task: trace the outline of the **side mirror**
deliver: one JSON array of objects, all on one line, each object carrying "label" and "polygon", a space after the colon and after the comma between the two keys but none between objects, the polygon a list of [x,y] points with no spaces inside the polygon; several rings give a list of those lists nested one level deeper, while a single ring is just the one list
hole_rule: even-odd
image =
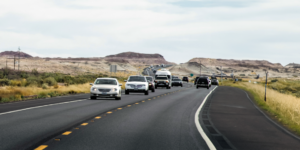
[{"label": "side mirror", "polygon": [[122,86],[122,84],[119,84],[119,86]]},{"label": "side mirror", "polygon": [[124,80],[124,82],[127,82],[127,80]]},{"label": "side mirror", "polygon": [[93,83],[91,83],[89,84],[93,86]]}]

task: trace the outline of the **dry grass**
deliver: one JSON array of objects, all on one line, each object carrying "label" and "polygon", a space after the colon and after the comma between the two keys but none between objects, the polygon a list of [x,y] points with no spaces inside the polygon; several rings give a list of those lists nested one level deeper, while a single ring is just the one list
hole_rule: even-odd
[{"label": "dry grass", "polygon": [[264,99],[265,89],[263,85],[244,82],[239,82],[235,83],[226,81],[222,83],[224,85],[242,88],[243,89],[251,93],[253,96],[258,105],[271,114],[280,122],[284,125],[290,128],[290,129],[298,134],[300,134],[300,98],[298,98],[292,95],[284,94],[272,89],[267,88],[267,100],[265,103]]}]

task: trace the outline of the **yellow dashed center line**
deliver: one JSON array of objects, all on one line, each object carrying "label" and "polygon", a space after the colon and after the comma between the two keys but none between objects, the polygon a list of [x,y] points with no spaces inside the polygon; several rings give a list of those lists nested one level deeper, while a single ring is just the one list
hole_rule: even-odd
[{"label": "yellow dashed center line", "polygon": [[127,105],[129,107],[132,105]]},{"label": "yellow dashed center line", "polygon": [[141,101],[144,102],[146,101]]},{"label": "yellow dashed center line", "polygon": [[43,150],[49,146],[47,145],[42,145],[40,146],[33,150]]},{"label": "yellow dashed center line", "polygon": [[138,104],[140,103],[136,103],[134,104]]},{"label": "yellow dashed center line", "polygon": [[72,131],[67,131],[62,134],[63,135],[68,135],[72,133]]},{"label": "yellow dashed center line", "polygon": [[150,100],[152,99],[147,99]]},{"label": "yellow dashed center line", "polygon": [[118,108],[116,109],[121,110],[123,108]]},{"label": "yellow dashed center line", "polygon": [[101,117],[102,116],[99,116],[95,117],[95,119],[100,119]]},{"label": "yellow dashed center line", "polygon": [[60,139],[53,139],[56,141],[60,141]]},{"label": "yellow dashed center line", "polygon": [[88,123],[83,123],[80,125],[84,126],[88,125]]},{"label": "yellow dashed center line", "polygon": [[78,130],[80,128],[74,128]]},{"label": "yellow dashed center line", "polygon": [[106,113],[109,114],[114,113],[110,111],[108,112]]}]

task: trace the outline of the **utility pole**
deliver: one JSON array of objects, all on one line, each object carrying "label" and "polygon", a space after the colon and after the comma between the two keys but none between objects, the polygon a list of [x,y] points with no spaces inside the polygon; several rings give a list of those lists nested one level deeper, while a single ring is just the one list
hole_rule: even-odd
[{"label": "utility pole", "polygon": [[7,68],[7,56],[6,58],[6,70]]},{"label": "utility pole", "polygon": [[266,71],[266,76],[265,89],[265,96],[264,99],[266,103],[266,91],[267,83],[268,71]]},{"label": "utility pole", "polygon": [[222,81],[222,65],[221,67],[221,83]]},{"label": "utility pole", "polygon": [[15,58],[15,54],[14,57],[14,71],[15,69],[15,61],[16,63]]},{"label": "utility pole", "polygon": [[20,68],[20,50],[21,50],[19,46],[18,51],[19,49],[19,54],[18,67],[18,72]]},{"label": "utility pole", "polygon": [[200,60],[200,62],[200,77],[201,75],[201,67],[202,65]]}]

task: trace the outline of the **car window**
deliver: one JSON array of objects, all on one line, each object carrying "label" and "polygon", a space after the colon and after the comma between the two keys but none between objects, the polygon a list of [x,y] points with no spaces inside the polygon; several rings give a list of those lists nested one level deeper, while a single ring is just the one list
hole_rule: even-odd
[{"label": "car window", "polygon": [[169,79],[166,77],[156,77],[156,79],[167,80]]},{"label": "car window", "polygon": [[146,77],[147,80],[152,81],[154,79],[151,77]]},{"label": "car window", "polygon": [[141,76],[131,76],[130,78],[129,76],[128,82],[146,82],[145,77]]},{"label": "car window", "polygon": [[203,83],[201,82],[208,83],[208,80],[204,78],[199,78],[198,81],[198,83]]},{"label": "car window", "polygon": [[109,85],[117,85],[117,84],[116,80],[106,79],[97,79],[95,82],[96,85],[102,84]]},{"label": "car window", "polygon": [[182,81],[179,79],[174,79],[171,81]]}]

